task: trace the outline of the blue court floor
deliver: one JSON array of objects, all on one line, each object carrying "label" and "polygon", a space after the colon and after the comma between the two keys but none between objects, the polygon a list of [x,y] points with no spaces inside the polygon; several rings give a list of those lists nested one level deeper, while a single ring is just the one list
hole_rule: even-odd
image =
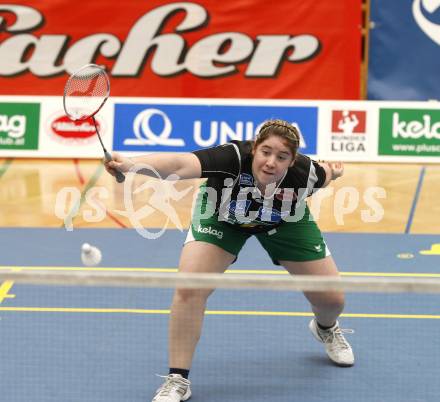
[{"label": "blue court floor", "polygon": [[[342,327],[354,329],[355,333],[347,336],[356,354],[356,365],[351,368],[338,368],[329,362],[321,345],[313,339],[307,328],[311,316],[309,307],[301,293],[218,290],[210,297],[204,329],[191,372],[193,402],[216,402],[232,401],[319,402],[437,402],[440,394],[440,301],[438,295],[420,295],[348,294],[345,311],[341,321]],[[0,402],[150,402],[155,390],[162,380],[154,374],[167,374],[167,323],[172,291],[168,289],[28,286],[5,282],[0,285]],[[176,268],[185,233],[171,230],[157,240],[145,240],[132,229],[77,229],[70,233],[62,229],[45,229],[1,228],[0,232],[1,266],[28,270],[40,266],[58,270],[85,270],[80,261],[80,245],[87,241],[103,250],[103,260],[100,266],[115,269],[157,271]],[[346,276],[440,277],[440,237],[431,235],[342,234],[328,233],[325,237],[341,272]],[[274,275],[283,275],[281,268],[275,267],[256,241],[250,239],[230,273],[271,271]]]}]

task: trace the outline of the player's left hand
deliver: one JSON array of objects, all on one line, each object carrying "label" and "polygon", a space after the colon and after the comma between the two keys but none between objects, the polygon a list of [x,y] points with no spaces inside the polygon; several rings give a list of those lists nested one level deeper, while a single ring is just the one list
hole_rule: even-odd
[{"label": "player's left hand", "polygon": [[344,171],[344,166],[343,162],[327,162],[332,172],[331,180],[335,180],[343,175]]}]

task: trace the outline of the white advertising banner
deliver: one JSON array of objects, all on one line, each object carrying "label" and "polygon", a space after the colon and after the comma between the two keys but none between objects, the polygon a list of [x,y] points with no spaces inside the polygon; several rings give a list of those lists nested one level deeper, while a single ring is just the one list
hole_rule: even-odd
[{"label": "white advertising banner", "polygon": [[[300,152],[322,160],[337,160],[349,162],[391,162],[440,163],[440,110],[437,102],[310,101],[306,100],[201,99],[177,98],[133,98],[111,97],[95,118],[106,148],[129,155],[153,152],[190,152],[197,149],[219,145],[232,140],[249,140],[254,138],[261,124],[267,119],[278,118],[286,120],[298,127],[301,137]],[[72,122],[64,114],[61,97],[46,97],[2,96],[0,100],[0,157],[85,158],[102,158],[102,152],[92,121]]]},{"label": "white advertising banner", "polygon": [[379,162],[440,163],[440,107],[438,102],[402,102],[370,101],[354,101],[352,102],[319,102],[318,157],[322,159],[361,162]]},{"label": "white advertising banner", "polygon": [[363,102],[331,102],[327,103],[320,103],[319,112],[318,155],[320,159],[338,160],[345,161],[371,161],[377,159],[377,107],[371,103]]},{"label": "white advertising banner", "polygon": [[[103,156],[98,137],[95,133],[95,128],[92,120],[78,121],[71,121],[65,114],[63,109],[62,98],[46,98],[42,103],[40,128],[39,151],[42,157],[79,158],[99,158]],[[106,105],[95,117],[96,123],[105,148],[111,151],[112,143],[113,108]]]}]

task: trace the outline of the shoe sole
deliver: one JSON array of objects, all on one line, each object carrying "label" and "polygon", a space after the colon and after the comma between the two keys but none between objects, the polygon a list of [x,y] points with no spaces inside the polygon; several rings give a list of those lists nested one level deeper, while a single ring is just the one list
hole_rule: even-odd
[{"label": "shoe sole", "polygon": [[340,363],[336,362],[329,357],[329,358],[332,362],[335,365],[339,367],[345,367],[345,368],[354,366],[354,362],[352,363]]},{"label": "shoe sole", "polygon": [[188,389],[187,394],[186,392],[184,396],[183,394],[183,397],[179,400],[182,402],[188,401],[191,398],[192,394],[190,389]]}]

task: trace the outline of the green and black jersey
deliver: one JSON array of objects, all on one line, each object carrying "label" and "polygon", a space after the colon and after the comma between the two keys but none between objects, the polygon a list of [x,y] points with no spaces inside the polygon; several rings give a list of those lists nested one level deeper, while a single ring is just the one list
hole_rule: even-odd
[{"label": "green and black jersey", "polygon": [[208,179],[201,189],[198,206],[202,208],[211,208],[219,220],[231,224],[236,228],[250,234],[266,232],[278,226],[282,223],[292,221],[301,203],[316,190],[322,187],[326,179],[325,170],[316,162],[304,155],[297,154],[294,165],[288,169],[283,179],[272,187],[267,189],[265,194],[261,194],[252,172],[252,153],[253,141],[233,141],[223,145],[193,152],[200,161],[202,169],[202,177]]}]

